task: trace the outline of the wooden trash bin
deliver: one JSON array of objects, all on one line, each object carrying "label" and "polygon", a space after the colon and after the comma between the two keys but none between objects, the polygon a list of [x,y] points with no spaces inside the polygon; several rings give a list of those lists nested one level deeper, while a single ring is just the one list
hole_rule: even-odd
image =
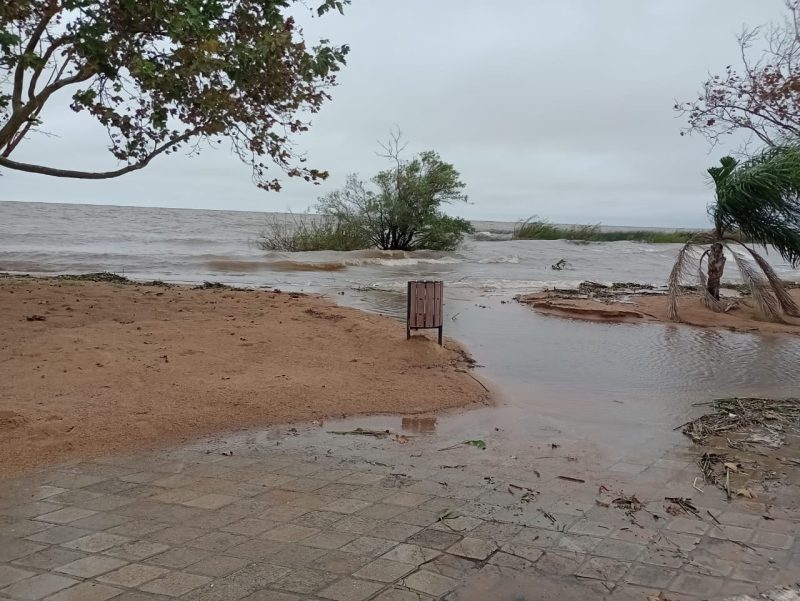
[{"label": "wooden trash bin", "polygon": [[407,339],[411,337],[411,330],[422,329],[438,329],[438,342],[442,346],[443,330],[443,281],[408,281],[407,311]]}]

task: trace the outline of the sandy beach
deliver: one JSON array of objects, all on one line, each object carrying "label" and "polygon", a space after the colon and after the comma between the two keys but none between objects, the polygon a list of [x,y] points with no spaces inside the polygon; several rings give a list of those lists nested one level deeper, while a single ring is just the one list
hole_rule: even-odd
[{"label": "sandy beach", "polygon": [[146,285],[4,276],[0,281],[0,359],[4,382],[0,398],[0,473],[12,473],[44,464],[181,441],[206,434],[254,426],[381,412],[415,413],[488,402],[488,392],[468,373],[469,359],[458,345],[450,341],[441,349],[432,337],[416,336],[406,342],[404,325],[389,318],[338,306],[323,297],[290,293]]},{"label": "sandy beach", "polygon": [[[667,314],[668,300],[665,294],[639,293],[618,295],[614,297],[590,298],[554,291],[546,291],[517,296],[518,301],[531,307],[540,313],[583,320],[606,322],[653,322],[672,323]],[[703,306],[697,294],[685,294],[678,299],[679,315],[682,323],[692,326],[723,329],[740,332],[755,332],[765,334],[789,334],[800,335],[800,319],[784,316],[784,324],[760,320],[751,302],[748,298],[737,299],[726,313],[716,313]],[[796,301],[800,303],[800,288],[788,291]]]}]

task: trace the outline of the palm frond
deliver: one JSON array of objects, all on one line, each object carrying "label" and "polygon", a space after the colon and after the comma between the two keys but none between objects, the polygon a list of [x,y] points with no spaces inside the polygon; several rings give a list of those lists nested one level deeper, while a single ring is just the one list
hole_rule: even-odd
[{"label": "palm frond", "polygon": [[748,252],[764,274],[781,308],[786,315],[794,317],[800,317],[800,308],[785,288],[780,278],[773,269],[771,265],[758,253],[753,249],[740,242],[738,243]]},{"label": "palm frond", "polygon": [[755,303],[757,312],[760,316],[768,321],[777,322],[783,322],[780,311],[780,305],[777,298],[775,297],[767,280],[759,274],[747,260],[747,259],[734,250],[730,249],[740,273],[743,281],[748,287]]},{"label": "palm frond", "polygon": [[708,284],[706,275],[703,269],[703,261],[708,255],[710,251],[706,249],[699,258],[698,263],[697,275],[700,288],[701,300],[702,304],[707,308],[716,312],[725,312],[725,305],[708,291]]},{"label": "palm frond", "polygon": [[693,257],[693,253],[697,244],[692,242],[687,242],[679,251],[668,279],[668,307],[667,309],[668,319],[678,322],[681,321],[679,316],[678,307],[678,298],[681,292],[680,288],[681,284],[690,276]]},{"label": "palm frond", "polygon": [[771,245],[793,266],[800,264],[800,146],[792,144],[768,149],[740,165],[723,158],[723,167],[708,170],[716,184],[717,202],[711,211],[717,228],[720,232],[738,230],[746,238],[764,247]]}]

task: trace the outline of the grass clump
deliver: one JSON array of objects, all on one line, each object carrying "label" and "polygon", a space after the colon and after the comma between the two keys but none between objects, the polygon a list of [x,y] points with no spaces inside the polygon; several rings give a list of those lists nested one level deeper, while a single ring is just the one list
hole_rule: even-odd
[{"label": "grass clump", "polygon": [[371,246],[369,239],[365,236],[361,228],[354,224],[339,220],[331,216],[291,215],[287,218],[272,215],[268,220],[266,226],[257,243],[262,250],[288,252],[318,251],[323,250],[346,251],[365,249]]},{"label": "grass clump", "polygon": [[530,240],[561,240],[595,242],[629,241],[649,243],[685,243],[698,232],[665,232],[642,230],[630,231],[608,232],[601,231],[601,224],[591,225],[578,225],[566,227],[561,227],[534,216],[516,224],[513,233],[513,239]]}]

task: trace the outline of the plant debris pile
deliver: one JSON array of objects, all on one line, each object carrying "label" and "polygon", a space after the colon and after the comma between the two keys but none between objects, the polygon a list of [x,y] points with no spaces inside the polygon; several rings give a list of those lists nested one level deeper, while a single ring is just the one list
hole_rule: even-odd
[{"label": "plant debris pile", "polygon": [[712,401],[715,412],[704,415],[683,425],[682,432],[691,438],[695,443],[704,444],[712,437],[761,430],[762,433],[740,442],[760,444],[776,447],[782,446],[785,432],[789,428],[796,429],[800,424],[800,398],[791,398],[778,400],[759,398],[728,398]]}]

